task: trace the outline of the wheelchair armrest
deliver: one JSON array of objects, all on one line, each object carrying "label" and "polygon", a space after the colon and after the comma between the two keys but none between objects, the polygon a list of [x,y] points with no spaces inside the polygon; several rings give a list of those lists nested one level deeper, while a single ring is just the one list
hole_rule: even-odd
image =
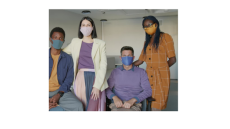
[{"label": "wheelchair armrest", "polygon": [[152,101],[155,101],[155,99],[151,97],[147,97],[149,98],[146,98],[148,102],[147,111],[151,111],[151,105]]},{"label": "wheelchair armrest", "polygon": [[110,110],[109,106],[112,102],[112,100],[110,100],[110,99],[106,97],[106,111],[111,111],[111,108]]},{"label": "wheelchair armrest", "polygon": [[151,97],[148,97],[147,100],[149,102],[155,101],[155,99]]}]

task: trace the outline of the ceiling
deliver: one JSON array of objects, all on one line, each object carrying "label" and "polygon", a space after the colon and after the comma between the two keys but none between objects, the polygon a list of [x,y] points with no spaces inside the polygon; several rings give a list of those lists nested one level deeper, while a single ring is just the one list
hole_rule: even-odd
[{"label": "ceiling", "polygon": [[[92,18],[99,19],[97,20],[106,19],[108,20],[123,19],[142,18],[145,16],[151,15],[154,16],[173,16],[178,15],[178,9],[66,9],[65,10],[79,14],[84,16],[88,16]],[[82,12],[83,10],[87,10],[91,12],[90,14],[82,14]]]}]

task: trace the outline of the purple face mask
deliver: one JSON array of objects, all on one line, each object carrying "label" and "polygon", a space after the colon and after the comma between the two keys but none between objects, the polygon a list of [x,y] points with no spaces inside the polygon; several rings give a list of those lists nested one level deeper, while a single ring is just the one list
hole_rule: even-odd
[{"label": "purple face mask", "polygon": [[84,36],[89,36],[91,33],[93,29],[93,27],[81,27],[80,30]]}]

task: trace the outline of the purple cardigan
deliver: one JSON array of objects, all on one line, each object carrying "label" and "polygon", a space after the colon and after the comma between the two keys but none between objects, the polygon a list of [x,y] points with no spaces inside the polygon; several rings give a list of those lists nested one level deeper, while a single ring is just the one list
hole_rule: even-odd
[{"label": "purple cardigan", "polygon": [[[107,97],[111,100],[113,96],[117,96],[119,98],[123,101],[127,101],[133,98],[137,99],[137,103],[141,102],[152,95],[152,91],[148,78],[146,71],[144,69],[134,66],[129,70],[128,71],[123,68],[123,66],[121,67],[119,67],[113,70],[108,80],[107,81],[109,86],[106,90]],[[113,92],[112,90],[113,88]]]}]

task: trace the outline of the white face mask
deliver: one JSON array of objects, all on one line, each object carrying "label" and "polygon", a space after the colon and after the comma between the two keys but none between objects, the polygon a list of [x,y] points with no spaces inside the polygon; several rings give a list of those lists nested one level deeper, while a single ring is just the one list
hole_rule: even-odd
[{"label": "white face mask", "polygon": [[80,30],[84,36],[88,36],[91,35],[93,28],[94,27],[81,27]]}]

